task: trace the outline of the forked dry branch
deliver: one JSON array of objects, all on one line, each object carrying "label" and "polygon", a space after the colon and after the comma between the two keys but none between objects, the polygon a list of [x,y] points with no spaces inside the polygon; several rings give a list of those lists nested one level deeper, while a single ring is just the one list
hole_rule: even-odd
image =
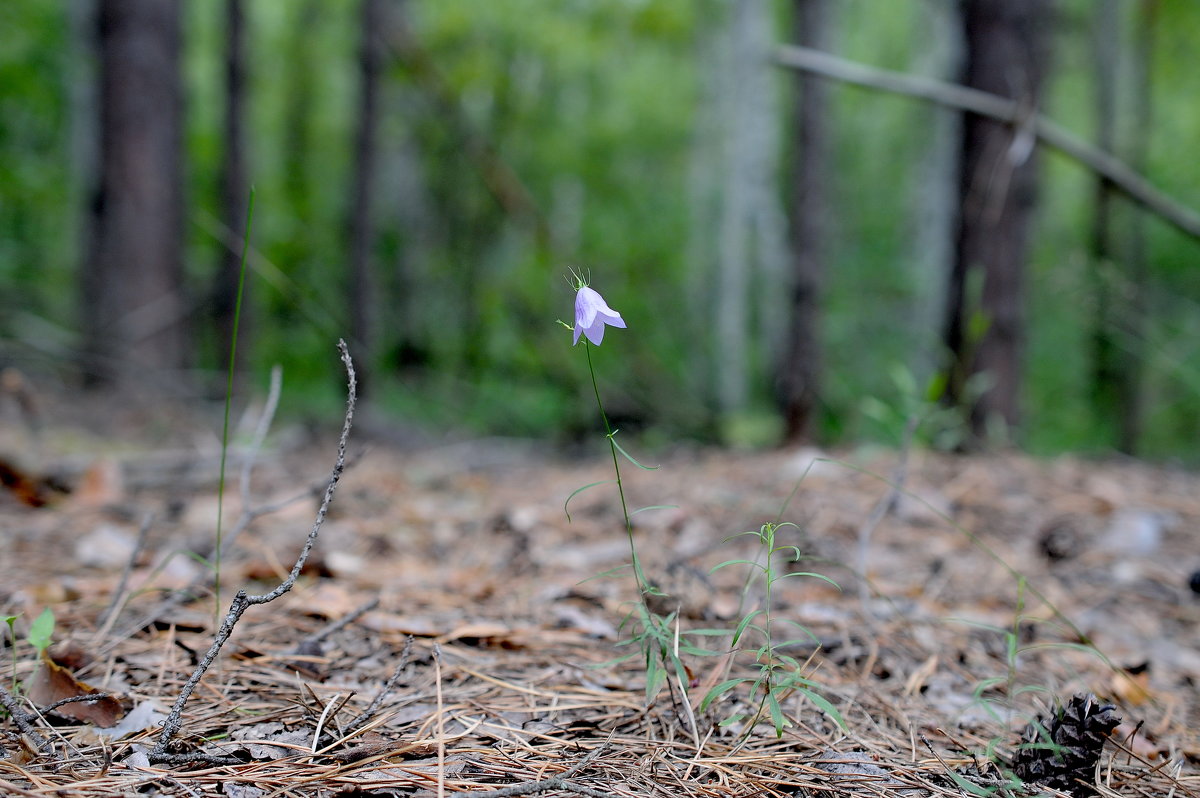
[{"label": "forked dry branch", "polygon": [[345,465],[346,446],[353,419],[356,397],[356,375],[345,340],[339,340],[338,347],[348,378],[347,404],[342,431],[338,442],[337,455],[322,501],[306,540],[288,576],[275,588],[267,593],[250,595],[244,589],[237,592],[208,650],[182,688],[163,726],[156,744],[149,754],[151,762],[165,763],[182,761],[193,762],[206,760],[215,763],[227,763],[229,758],[203,755],[173,753],[168,750],[183,724],[182,714],[186,703],[249,607],[271,602],[290,592],[308,559],[323,524]]}]

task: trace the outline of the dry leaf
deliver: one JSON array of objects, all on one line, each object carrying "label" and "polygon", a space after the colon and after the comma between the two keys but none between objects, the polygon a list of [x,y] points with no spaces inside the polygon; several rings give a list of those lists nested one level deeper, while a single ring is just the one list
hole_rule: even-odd
[{"label": "dry leaf", "polygon": [[72,503],[81,507],[100,507],[118,503],[125,495],[124,479],[120,463],[112,458],[100,458],[84,472],[72,495]]},{"label": "dry leaf", "polygon": [[1128,706],[1141,706],[1153,698],[1149,680],[1150,676],[1148,669],[1141,669],[1133,670],[1125,669],[1114,674],[1110,686],[1112,696]]},{"label": "dry leaf", "polygon": [[9,489],[20,502],[31,507],[43,507],[47,502],[46,490],[40,481],[27,474],[14,464],[4,459],[0,459],[0,484]]},{"label": "dry leaf", "polygon": [[439,642],[443,644],[456,640],[467,639],[477,639],[483,641],[495,642],[502,639],[511,638],[513,634],[513,629],[504,624],[489,622],[476,622],[462,625],[439,638]]},{"label": "dry leaf", "polygon": [[[100,691],[76,678],[71,671],[58,665],[43,652],[41,656],[41,665],[29,685],[29,699],[39,706],[46,706],[67,698],[94,694]],[[116,699],[110,696],[96,700],[71,703],[58,707],[55,711],[64,716],[101,727],[113,727],[123,714],[123,709]]]},{"label": "dry leaf", "polygon": [[92,662],[92,656],[80,643],[74,640],[69,639],[55,643],[49,647],[48,652],[51,659],[60,665],[73,671],[79,670]]}]

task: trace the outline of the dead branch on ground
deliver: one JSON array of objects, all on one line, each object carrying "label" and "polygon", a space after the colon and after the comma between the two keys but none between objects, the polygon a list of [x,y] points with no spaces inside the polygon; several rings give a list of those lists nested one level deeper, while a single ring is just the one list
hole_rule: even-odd
[{"label": "dead branch on ground", "polygon": [[36,720],[36,716],[26,712],[22,709],[17,698],[4,687],[0,685],[0,704],[7,712],[22,733],[44,754],[55,760],[60,758],[50,741],[39,733],[34,727],[32,721]]},{"label": "dead branch on ground", "polygon": [[[348,376],[348,392],[346,413],[338,445],[336,461],[326,487],[324,496],[304,545],[286,579],[272,591],[259,595],[250,595],[243,589],[236,594],[207,652],[183,686],[163,726],[158,741],[149,754],[151,761],[163,763],[177,761],[178,755],[169,753],[167,749],[182,726],[182,712],[192,693],[210,667],[245,612],[251,606],[265,604],[280,598],[292,589],[317,539],[345,465],[345,453],[356,401],[356,377],[352,361],[344,340],[339,340],[338,348]],[[185,755],[193,762],[194,756]]]}]

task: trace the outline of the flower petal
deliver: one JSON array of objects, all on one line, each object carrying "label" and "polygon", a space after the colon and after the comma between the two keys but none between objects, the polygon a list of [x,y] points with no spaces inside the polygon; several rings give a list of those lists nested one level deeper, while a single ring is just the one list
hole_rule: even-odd
[{"label": "flower petal", "polygon": [[604,323],[615,328],[626,328],[626,324],[618,312],[612,311],[605,313],[602,311],[604,318]]},{"label": "flower petal", "polygon": [[594,344],[599,345],[603,339],[605,325],[626,329],[626,325],[619,313],[610,308],[600,294],[587,286],[581,286],[577,291],[575,307],[574,344],[577,344],[581,334]]},{"label": "flower petal", "polygon": [[593,325],[597,313],[608,308],[602,297],[595,291],[585,285],[578,290],[575,305],[575,317],[577,326],[581,325],[586,329]]}]

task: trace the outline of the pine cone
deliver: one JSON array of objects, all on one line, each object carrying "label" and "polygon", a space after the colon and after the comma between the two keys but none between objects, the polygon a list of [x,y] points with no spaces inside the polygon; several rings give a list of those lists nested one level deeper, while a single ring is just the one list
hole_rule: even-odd
[{"label": "pine cone", "polygon": [[1035,783],[1067,791],[1078,798],[1094,795],[1095,791],[1091,785],[1095,768],[1108,735],[1121,722],[1112,705],[1102,704],[1092,694],[1076,694],[1065,707],[1059,707],[1050,723],[1045,725],[1041,716],[1027,727],[1012,762],[1013,772],[1026,783]]}]

